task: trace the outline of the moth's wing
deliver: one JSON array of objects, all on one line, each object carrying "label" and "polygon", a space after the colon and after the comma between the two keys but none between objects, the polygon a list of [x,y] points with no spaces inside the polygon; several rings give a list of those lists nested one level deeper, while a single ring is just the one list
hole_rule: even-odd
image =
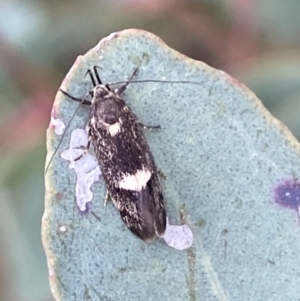
[{"label": "moth's wing", "polygon": [[121,201],[115,203],[123,220],[129,229],[136,235],[145,241],[149,241],[153,239],[157,236],[161,236],[164,234],[166,227],[166,214],[163,201],[163,197],[159,187],[157,184],[155,179],[156,175],[153,175],[148,182],[145,188],[140,191],[130,191],[121,189],[116,197]]},{"label": "moth's wing", "polygon": [[156,234],[158,236],[163,236],[164,233],[166,229],[166,214],[163,196],[160,182],[157,170],[154,173],[147,184],[150,190],[150,187],[153,195],[154,195],[153,204],[154,209],[153,212],[153,216],[155,224]]},{"label": "moth's wing", "polygon": [[100,165],[103,177],[105,180],[108,191],[124,222],[131,231],[143,240],[151,240],[157,236],[162,236],[165,231],[166,225],[166,216],[157,169],[154,160],[143,132],[143,129],[136,116],[126,105],[123,110],[119,118],[120,126],[117,132],[113,134],[106,130],[102,129],[103,125],[90,123],[93,134],[90,136],[94,139],[93,144],[97,146],[95,152]]}]

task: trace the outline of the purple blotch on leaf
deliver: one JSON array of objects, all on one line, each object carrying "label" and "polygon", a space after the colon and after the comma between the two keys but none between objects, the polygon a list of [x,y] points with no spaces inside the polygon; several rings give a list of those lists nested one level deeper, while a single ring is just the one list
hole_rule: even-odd
[{"label": "purple blotch on leaf", "polygon": [[275,189],[275,202],[284,207],[296,210],[298,212],[299,212],[300,200],[300,183],[296,180],[286,180],[285,182],[278,185]]}]

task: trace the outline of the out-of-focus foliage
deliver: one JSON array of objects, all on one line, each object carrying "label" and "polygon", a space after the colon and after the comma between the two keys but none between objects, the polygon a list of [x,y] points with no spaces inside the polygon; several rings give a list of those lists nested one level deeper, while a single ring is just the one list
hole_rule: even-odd
[{"label": "out-of-focus foliage", "polygon": [[52,300],[48,284],[48,272],[40,238],[40,222],[43,209],[44,196],[43,175],[45,151],[45,130],[49,121],[52,102],[57,89],[64,76],[78,55],[82,54],[95,45],[103,37],[115,31],[133,27],[148,30],[161,37],[168,45],[193,58],[201,60],[234,76],[254,90],[272,113],[291,127],[296,137],[300,138],[300,124],[297,114],[300,110],[299,62],[300,54],[298,50],[300,43],[300,2],[296,0],[283,1],[275,0],[269,1],[171,0],[164,1],[156,0],[125,0],[103,1],[98,0],[76,1],[33,1],[1,0],[0,5],[0,157],[1,224],[0,281],[1,300],[31,301]]}]

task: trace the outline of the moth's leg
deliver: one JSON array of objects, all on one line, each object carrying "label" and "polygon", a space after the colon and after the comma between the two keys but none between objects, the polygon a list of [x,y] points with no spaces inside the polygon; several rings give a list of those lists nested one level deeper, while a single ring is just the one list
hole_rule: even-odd
[{"label": "moth's leg", "polygon": [[167,178],[167,176],[161,171],[163,170],[157,169],[157,171],[160,177],[162,177],[165,181]]},{"label": "moth's leg", "polygon": [[91,211],[91,214],[99,221],[101,221],[100,217],[93,211]]},{"label": "moth's leg", "polygon": [[82,148],[84,151],[79,157],[74,160],[75,161],[77,161],[84,157],[87,153],[90,147],[91,141],[90,143],[90,139],[87,144],[87,146]]},{"label": "moth's leg", "polygon": [[127,87],[130,83],[130,82],[137,72],[138,70],[138,68],[136,68],[133,73],[129,80],[124,84],[117,89],[116,94],[119,95],[123,93],[126,89]]},{"label": "moth's leg", "polygon": [[110,197],[109,191],[107,189],[105,196],[104,201],[104,205],[105,207],[108,201],[109,201]]},{"label": "moth's leg", "polygon": [[155,126],[151,126],[143,124],[144,123],[139,122],[140,126],[141,126],[145,129],[151,130],[160,129],[161,129],[161,126],[159,125]]},{"label": "moth's leg", "polygon": [[[61,89],[58,90],[63,93],[65,95],[73,100],[74,100],[81,103],[85,105],[89,105],[89,106],[91,105],[91,101],[87,100],[83,98],[78,98],[73,96],[65,91]],[[93,91],[90,91],[88,94],[92,96],[93,96]]]},{"label": "moth's leg", "polygon": [[107,189],[105,196],[104,206],[106,206],[106,204],[110,201],[112,201],[115,207],[118,208],[118,204],[115,199],[113,199],[109,191]]}]

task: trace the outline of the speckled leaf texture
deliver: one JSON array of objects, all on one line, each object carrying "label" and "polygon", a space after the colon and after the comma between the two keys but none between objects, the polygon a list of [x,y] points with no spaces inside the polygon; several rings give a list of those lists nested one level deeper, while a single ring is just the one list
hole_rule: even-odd
[{"label": "speckled leaf texture", "polygon": [[[112,203],[103,206],[105,190],[102,178],[91,187],[94,194],[87,214],[80,213],[76,203],[75,190],[76,176],[74,172],[60,155],[69,145],[71,132],[77,128],[84,128],[89,116],[89,107],[82,106],[71,123],[46,175],[45,211],[42,222],[42,238],[48,262],[51,289],[56,300],[70,301],[87,300],[179,300],[245,300],[299,300],[300,255],[300,235],[298,218],[300,190],[298,178],[300,174],[300,147],[298,142],[284,125],[273,117],[249,89],[222,71],[216,70],[199,61],[195,61],[171,49],[156,36],[144,31],[132,29],[113,34],[103,40],[86,54],[78,58],[60,87],[76,97],[82,97],[93,88],[90,79],[86,74],[87,69],[98,66],[102,82],[107,83],[127,80],[138,67],[137,80],[152,79],[157,80],[192,81],[197,83],[163,83],[151,82],[130,84],[122,96],[144,124],[161,125],[162,130],[145,132],[157,164],[168,178],[162,181],[168,216],[172,224],[187,223],[193,232],[194,242],[191,248],[181,251],[171,248],[161,239],[148,244],[134,236],[126,227]],[[77,107],[78,103],[57,92],[51,115],[67,124]],[[47,132],[48,161],[62,137],[56,134],[52,123]]]}]

